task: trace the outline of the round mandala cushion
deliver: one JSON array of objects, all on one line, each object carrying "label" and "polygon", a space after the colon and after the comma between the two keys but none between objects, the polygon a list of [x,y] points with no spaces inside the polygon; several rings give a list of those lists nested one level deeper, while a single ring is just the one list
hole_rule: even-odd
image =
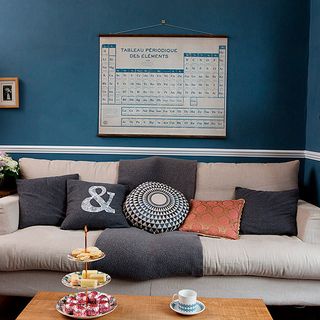
[{"label": "round mandala cushion", "polygon": [[141,184],[133,190],[131,192],[126,199],[123,210],[126,217],[131,223],[134,226],[152,233],[160,233],[173,230],[178,229],[186,217],[189,211],[189,205],[187,200],[181,192],[165,184],[156,182],[146,182]]}]

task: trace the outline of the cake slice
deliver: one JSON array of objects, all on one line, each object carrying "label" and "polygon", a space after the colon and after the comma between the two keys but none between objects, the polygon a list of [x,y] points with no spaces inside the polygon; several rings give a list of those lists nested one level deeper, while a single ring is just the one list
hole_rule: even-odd
[{"label": "cake slice", "polygon": [[79,279],[80,281],[79,276],[80,275],[73,273],[70,278],[70,284],[74,286],[78,286],[79,284]]},{"label": "cake slice", "polygon": [[89,287],[93,288],[97,286],[98,284],[98,280],[94,279],[81,279],[80,282],[81,287],[85,287],[85,288]]},{"label": "cake slice", "polygon": [[86,279],[88,278],[89,280],[90,276],[91,275],[96,274],[99,272],[96,270],[87,270],[87,275],[85,270],[82,271],[82,272],[82,279]]},{"label": "cake slice", "polygon": [[95,279],[100,283],[106,282],[106,274],[104,273],[101,273],[97,274],[92,274],[88,275],[88,278],[91,279]]}]

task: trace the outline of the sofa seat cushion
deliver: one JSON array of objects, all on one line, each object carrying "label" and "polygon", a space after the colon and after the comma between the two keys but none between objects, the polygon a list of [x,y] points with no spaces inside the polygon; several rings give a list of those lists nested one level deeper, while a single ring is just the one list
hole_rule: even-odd
[{"label": "sofa seat cushion", "polygon": [[[10,234],[0,236],[0,271],[35,270],[47,270],[69,272],[73,272],[83,267],[79,263],[73,262],[67,259],[67,254],[76,248],[84,247],[84,232],[79,230],[73,231],[62,230],[58,227],[54,226],[32,226],[15,232]],[[88,234],[88,246],[93,246],[96,240],[102,231],[90,231]]]},{"label": "sofa seat cushion", "polygon": [[239,240],[231,240],[220,238],[216,238],[200,237],[203,248],[203,255],[204,275],[242,275],[259,276],[281,278],[306,279],[320,279],[320,245],[306,243],[295,237],[272,235],[241,235]]},{"label": "sofa seat cushion", "polygon": [[[306,243],[295,237],[268,235],[241,235],[239,240],[233,240],[217,238],[200,237],[203,248],[203,259],[204,275],[244,275],[300,279],[320,279],[320,249],[319,245]],[[69,261],[66,256],[73,248],[83,247],[83,231],[62,230],[58,227],[52,226],[32,226],[9,234],[0,236],[0,271],[37,270],[46,270],[72,272],[83,267],[78,263]],[[88,236],[88,246],[93,246],[102,231],[89,231]]]}]

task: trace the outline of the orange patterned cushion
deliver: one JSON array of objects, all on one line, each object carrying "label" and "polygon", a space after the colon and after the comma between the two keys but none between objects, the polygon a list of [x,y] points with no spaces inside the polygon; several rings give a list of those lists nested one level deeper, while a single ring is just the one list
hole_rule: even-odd
[{"label": "orange patterned cushion", "polygon": [[239,234],[240,220],[245,201],[246,200],[240,199],[238,200],[211,201],[191,200],[191,208],[190,212],[185,220],[183,225],[178,229],[181,231],[185,231],[196,232],[208,236],[221,237],[233,239],[239,239]]}]

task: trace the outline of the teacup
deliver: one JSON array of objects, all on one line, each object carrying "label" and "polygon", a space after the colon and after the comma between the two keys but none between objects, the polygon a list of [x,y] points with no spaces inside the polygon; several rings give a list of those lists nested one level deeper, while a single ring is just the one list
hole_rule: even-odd
[{"label": "teacup", "polygon": [[197,292],[193,290],[189,289],[183,289],[178,292],[178,294],[174,294],[172,298],[172,300],[178,300],[178,307],[181,311],[186,312],[194,312],[196,308],[197,296]]}]

